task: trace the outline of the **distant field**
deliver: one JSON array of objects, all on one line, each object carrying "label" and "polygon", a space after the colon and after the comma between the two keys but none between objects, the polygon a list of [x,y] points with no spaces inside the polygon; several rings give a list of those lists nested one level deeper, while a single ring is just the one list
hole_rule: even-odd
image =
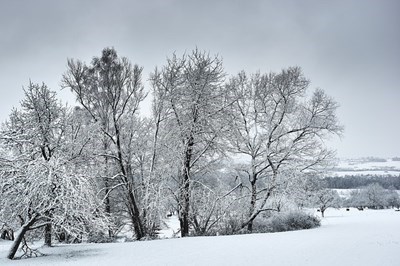
[{"label": "distant field", "polygon": [[384,159],[375,161],[371,159],[344,159],[339,161],[337,166],[329,172],[330,175],[335,176],[359,176],[366,175],[364,176],[370,175],[368,176],[375,175],[380,176],[393,175],[395,176],[400,175],[400,161],[389,159]]}]

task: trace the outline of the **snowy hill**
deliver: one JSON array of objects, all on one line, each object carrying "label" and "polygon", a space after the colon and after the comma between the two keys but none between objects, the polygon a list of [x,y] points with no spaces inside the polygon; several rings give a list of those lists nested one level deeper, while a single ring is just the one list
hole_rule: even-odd
[{"label": "snowy hill", "polygon": [[400,258],[397,253],[400,248],[400,231],[397,227],[400,223],[400,212],[392,210],[371,210],[359,211],[353,208],[349,211],[328,209],[320,227],[316,229],[279,233],[210,237],[197,237],[162,240],[107,244],[94,244],[62,245],[52,248],[45,248],[41,250],[48,256],[36,258],[11,261],[4,258],[11,242],[0,241],[0,265],[4,266],[19,265],[83,265],[87,266],[118,265],[211,265],[271,265],[278,266],[293,265],[306,266],[321,265],[327,266],[346,265],[389,266],[400,265]]}]

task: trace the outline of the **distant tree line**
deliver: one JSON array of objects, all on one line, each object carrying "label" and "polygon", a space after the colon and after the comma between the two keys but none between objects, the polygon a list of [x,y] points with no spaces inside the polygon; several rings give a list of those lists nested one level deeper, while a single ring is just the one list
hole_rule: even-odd
[{"label": "distant tree line", "polygon": [[396,208],[400,208],[400,198],[398,193],[393,189],[387,189],[383,188],[380,184],[376,183],[372,183],[368,185],[357,189],[352,190],[350,194],[350,198],[343,201],[343,206],[352,207],[356,207],[361,210],[366,207],[373,209]]},{"label": "distant tree line", "polygon": [[337,189],[353,189],[367,186],[371,184],[378,184],[386,189],[393,189],[400,190],[400,174],[398,175],[384,175],[380,176],[376,175],[348,175],[341,177],[337,176],[333,177],[325,177],[324,179],[328,188]]}]

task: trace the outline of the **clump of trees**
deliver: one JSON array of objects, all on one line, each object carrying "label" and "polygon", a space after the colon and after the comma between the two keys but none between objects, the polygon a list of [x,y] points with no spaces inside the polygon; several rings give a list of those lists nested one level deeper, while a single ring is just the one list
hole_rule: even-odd
[{"label": "clump of trees", "polygon": [[367,207],[373,209],[396,208],[400,208],[400,198],[398,192],[394,188],[388,189],[383,188],[382,186],[377,183],[374,183],[369,185],[352,191],[349,198],[346,203],[348,206],[362,208]]},{"label": "clump of trees", "polygon": [[56,98],[55,93],[51,91],[44,85],[30,83],[25,90],[25,97],[21,103],[21,110],[14,109],[9,119],[3,126],[1,134],[0,187],[1,192],[0,203],[0,220],[18,232],[9,253],[8,258],[13,258],[22,241],[26,246],[25,240],[27,232],[44,228],[44,240],[46,245],[51,246],[53,232],[64,232],[78,237],[89,228],[101,230],[108,223],[105,214],[97,207],[101,205],[97,197],[94,183],[87,171],[91,166],[82,162],[86,142],[82,140],[83,136],[71,135],[75,126],[72,117]]},{"label": "clump of trees", "polygon": [[[308,94],[310,83],[299,67],[290,67],[278,73],[259,73],[249,74],[243,71],[229,78],[223,68],[222,59],[197,49],[182,56],[173,54],[164,65],[155,69],[150,76],[148,90],[142,82],[142,67],[131,64],[127,58],[119,57],[113,48],[106,48],[88,64],[79,60],[68,59],[67,69],[62,78],[62,87],[75,93],[78,106],[71,108],[62,105],[56,97],[56,93],[43,84],[29,83],[20,108],[14,110],[0,131],[0,222],[8,228],[18,232],[8,257],[13,259],[20,244],[27,245],[25,239],[35,237],[43,238],[48,246],[55,239],[66,239],[112,241],[123,228],[130,227],[134,239],[155,238],[166,212],[176,212],[179,218],[181,236],[252,232],[258,219],[294,206],[302,193],[299,185],[307,176],[319,174],[334,156],[325,146],[323,141],[331,136],[341,134],[342,128],[336,117],[337,103],[322,90],[318,89]],[[313,197],[322,210],[330,206],[330,194],[323,190],[314,190]],[[139,113],[140,105],[149,91],[152,95],[152,116],[145,117]]]},{"label": "clump of trees", "polygon": [[301,179],[297,181],[297,185],[292,193],[295,202],[300,208],[307,207],[317,208],[317,210],[321,212],[321,216],[324,217],[325,211],[329,208],[340,208],[343,204],[342,200],[339,195],[337,191],[328,187],[328,184],[325,179],[315,175],[308,175]]}]

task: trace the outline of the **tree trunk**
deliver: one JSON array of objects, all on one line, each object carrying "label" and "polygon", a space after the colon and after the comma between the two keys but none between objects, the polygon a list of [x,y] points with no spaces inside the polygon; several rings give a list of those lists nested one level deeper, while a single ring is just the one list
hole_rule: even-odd
[{"label": "tree trunk", "polygon": [[[104,181],[105,191],[104,189],[105,194],[104,203],[105,213],[111,217],[111,205],[109,193],[110,193],[109,186],[108,176],[104,177]],[[114,235],[114,234],[111,228],[110,227],[108,230],[108,235],[111,239]],[[107,175],[107,173],[105,174]],[[106,163],[107,165],[107,162]]]},{"label": "tree trunk", "polygon": [[140,213],[135,196],[133,190],[133,185],[130,181],[128,177],[129,172],[124,164],[123,156],[120,137],[120,131],[114,116],[114,126],[116,138],[116,142],[118,159],[119,166],[122,173],[124,177],[122,177],[126,191],[128,199],[127,207],[131,217],[130,217],[132,222],[137,240],[139,240],[144,237],[146,233],[144,229],[140,215]]},{"label": "tree trunk", "polygon": [[7,228],[5,229],[1,232],[1,236],[0,237],[1,239],[14,241],[14,233],[12,229]]},{"label": "tree trunk", "polygon": [[44,234],[45,240],[44,244],[49,247],[53,246],[52,245],[52,226],[50,223],[48,224],[44,227]]},{"label": "tree trunk", "polygon": [[33,216],[28,222],[22,225],[20,229],[17,233],[17,235],[13,243],[10,248],[9,252],[7,256],[8,259],[14,259],[16,253],[19,247],[19,246],[23,239],[25,235],[25,234],[36,221],[37,217],[38,216]]},{"label": "tree trunk", "polygon": [[250,218],[253,216],[255,209],[257,197],[257,193],[256,178],[254,175],[251,182],[251,197],[249,215],[249,219],[250,219],[247,225],[247,231],[251,233],[253,230],[253,222],[255,220]]},{"label": "tree trunk", "polygon": [[189,186],[189,180],[187,175],[184,175],[184,180],[182,186],[183,186],[181,190],[181,201],[180,206],[179,217],[181,233],[181,237],[185,237],[189,235],[189,211],[190,207],[189,192],[190,187]]},{"label": "tree trunk", "polygon": [[[105,192],[106,194],[104,202],[105,206],[105,210],[106,214],[111,215],[111,210],[110,201],[109,192],[110,192],[108,188],[108,184],[107,177],[105,179],[105,187],[106,185]],[[111,239],[113,236],[113,232],[110,227],[108,230],[108,235]]]},{"label": "tree trunk", "polygon": [[128,185],[129,192],[128,190],[128,195],[130,214],[132,223],[134,228],[136,239],[139,240],[145,236],[145,232],[141,219],[139,209],[136,203],[135,197],[131,188],[130,189]]},{"label": "tree trunk", "polygon": [[[105,156],[104,159],[104,176],[103,180],[104,184],[104,193],[105,191],[104,205],[106,214],[111,215],[111,206],[110,197],[109,192],[110,194],[108,175],[109,177],[109,161],[107,156]],[[108,152],[109,148],[108,142],[105,136],[104,135],[103,144],[103,151],[105,155]],[[111,239],[114,235],[114,234],[110,227],[108,230],[108,234]],[[105,124],[104,121],[102,126],[104,131],[106,130],[106,122]]]},{"label": "tree trunk", "polygon": [[185,152],[185,158],[184,165],[181,178],[180,191],[179,217],[181,234],[181,237],[185,237],[189,235],[189,222],[190,200],[190,176],[192,152],[194,143],[193,135],[188,140],[187,149]]}]

